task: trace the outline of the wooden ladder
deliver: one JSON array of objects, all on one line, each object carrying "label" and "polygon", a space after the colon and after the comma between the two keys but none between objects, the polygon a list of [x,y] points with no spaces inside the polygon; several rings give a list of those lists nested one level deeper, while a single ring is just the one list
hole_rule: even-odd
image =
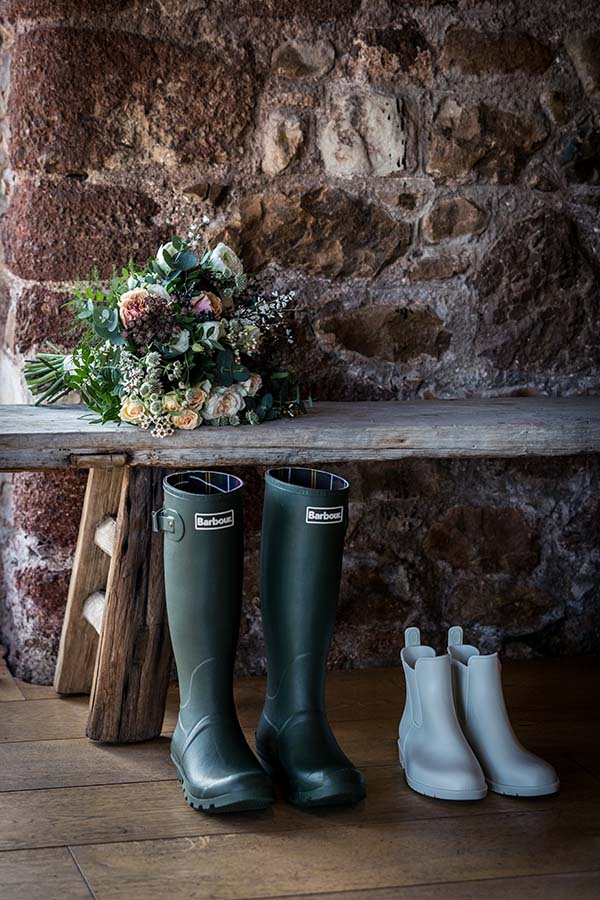
[{"label": "wooden ladder", "polygon": [[162,542],[151,530],[151,512],[161,505],[161,469],[133,468],[114,455],[83,457],[77,463],[90,467],[59,650],[54,686],[60,694],[90,693],[90,712],[86,734],[93,740],[111,743],[147,740],[161,733],[172,657],[166,617],[162,563]]}]

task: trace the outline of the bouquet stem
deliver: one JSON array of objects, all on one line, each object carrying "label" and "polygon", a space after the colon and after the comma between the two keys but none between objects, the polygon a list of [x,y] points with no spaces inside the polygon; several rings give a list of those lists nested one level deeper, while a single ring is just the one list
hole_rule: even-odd
[{"label": "bouquet stem", "polygon": [[66,381],[67,374],[64,369],[64,363],[65,355],[58,353],[39,353],[35,361],[26,361],[24,368],[25,377],[29,388],[36,398],[36,405],[46,402],[54,402],[67,394],[70,388]]}]

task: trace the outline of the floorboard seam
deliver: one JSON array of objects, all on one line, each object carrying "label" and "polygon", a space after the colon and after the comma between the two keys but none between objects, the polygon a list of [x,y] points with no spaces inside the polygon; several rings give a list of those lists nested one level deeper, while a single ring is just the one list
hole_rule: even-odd
[{"label": "floorboard seam", "polygon": [[95,892],[91,886],[80,865],[72,851],[70,846],[65,846],[73,862],[89,893],[93,900],[98,900]]}]

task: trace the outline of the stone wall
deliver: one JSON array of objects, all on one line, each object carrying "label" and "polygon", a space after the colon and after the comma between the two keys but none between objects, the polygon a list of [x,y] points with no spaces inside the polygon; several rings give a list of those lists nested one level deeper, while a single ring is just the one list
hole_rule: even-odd
[{"label": "stone wall", "polygon": [[[243,253],[263,288],[297,288],[295,366],[316,398],[390,400],[439,397],[581,394],[599,391],[600,8],[594,0],[512,0],[506,3],[426,0],[144,0],[4,0],[0,65],[4,145],[3,242],[5,267],[0,309],[6,332],[0,371],[3,401],[24,399],[21,361],[46,339],[66,342],[60,310],[70,284],[96,267],[103,276],[130,254],[145,258],[165,235],[208,214],[213,235],[224,235]],[[599,459],[591,457],[558,461],[426,462],[340,467],[352,480],[352,519],[332,664],[346,666],[396,663],[402,628],[419,622],[438,643],[447,624],[461,620],[482,644],[515,654],[585,652],[600,648]],[[4,482],[1,500],[5,519],[3,635],[15,671],[40,681],[51,679],[84,481],[80,474],[20,476]],[[251,492],[247,588],[239,668],[254,672],[263,666],[257,578],[260,472],[245,472]]]}]

